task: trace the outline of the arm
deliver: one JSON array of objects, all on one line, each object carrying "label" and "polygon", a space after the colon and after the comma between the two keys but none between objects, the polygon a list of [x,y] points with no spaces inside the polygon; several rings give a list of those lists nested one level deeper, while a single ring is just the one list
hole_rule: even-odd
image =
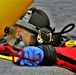
[{"label": "arm", "polygon": [[[24,49],[24,57],[31,58],[36,58],[40,57],[40,60],[36,61],[32,61],[23,59],[20,61],[20,65],[36,66],[39,65],[46,65],[50,66],[51,65],[55,65],[63,67],[63,66],[69,68],[73,70],[76,70],[76,48],[71,48],[57,47],[53,47],[50,45],[44,45],[36,47],[34,46],[29,46],[25,48]],[[68,61],[69,59],[70,57],[71,60],[71,62]],[[64,60],[67,58],[68,60]],[[72,62],[73,59],[73,63],[70,63]],[[19,54],[21,54],[20,52]],[[65,55],[65,59],[64,57]]]}]

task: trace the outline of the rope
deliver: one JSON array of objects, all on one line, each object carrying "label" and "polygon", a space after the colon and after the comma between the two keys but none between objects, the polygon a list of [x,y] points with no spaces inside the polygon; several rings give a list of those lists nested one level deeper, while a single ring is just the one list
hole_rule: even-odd
[{"label": "rope", "polygon": [[[0,53],[2,53],[7,54],[5,53],[9,54],[7,55],[12,54],[12,62],[15,64],[19,63],[21,60],[22,59],[28,60],[31,61],[39,61],[40,59],[40,57],[36,58],[30,58],[24,57],[24,52],[23,48],[19,49],[19,51],[18,52],[13,50],[13,48],[12,47],[8,45],[9,46],[0,46]],[[20,59],[17,61],[15,61],[15,57],[18,57]],[[21,54],[19,56],[19,52],[21,51]]]}]

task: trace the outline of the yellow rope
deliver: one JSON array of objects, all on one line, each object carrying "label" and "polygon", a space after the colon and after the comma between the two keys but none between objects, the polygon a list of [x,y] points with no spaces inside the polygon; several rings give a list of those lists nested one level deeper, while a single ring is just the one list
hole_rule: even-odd
[{"label": "yellow rope", "polygon": [[[2,55],[0,53],[0,59],[4,59],[7,60],[12,61],[12,56],[8,56]],[[15,57],[15,62],[17,59],[17,57]]]}]

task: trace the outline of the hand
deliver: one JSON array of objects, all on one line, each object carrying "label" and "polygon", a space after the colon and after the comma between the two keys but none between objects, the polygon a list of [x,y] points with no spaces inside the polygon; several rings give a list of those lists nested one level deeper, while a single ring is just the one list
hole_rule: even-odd
[{"label": "hand", "polygon": [[[33,46],[27,46],[29,47],[25,47],[24,50],[24,57],[30,58],[34,58],[32,59],[40,57],[40,60],[36,61],[34,61],[23,59],[20,60],[19,64],[23,66],[25,65],[32,66],[36,66],[43,60],[44,54],[41,48]],[[21,55],[21,52],[19,52],[19,55]],[[19,59],[20,58],[16,59],[19,60]]]}]

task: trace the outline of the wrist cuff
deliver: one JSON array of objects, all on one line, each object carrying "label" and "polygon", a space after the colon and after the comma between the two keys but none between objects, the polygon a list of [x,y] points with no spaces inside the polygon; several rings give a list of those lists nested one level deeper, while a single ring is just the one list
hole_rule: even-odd
[{"label": "wrist cuff", "polygon": [[57,54],[55,48],[50,45],[41,45],[43,49],[42,49],[44,53],[44,57],[42,61],[39,65],[43,65],[48,66],[55,65],[57,58]]}]

